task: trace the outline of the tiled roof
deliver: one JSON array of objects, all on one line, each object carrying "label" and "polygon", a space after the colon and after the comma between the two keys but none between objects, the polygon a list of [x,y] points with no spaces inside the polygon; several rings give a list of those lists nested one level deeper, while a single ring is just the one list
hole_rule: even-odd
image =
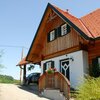
[{"label": "tiled roof", "polygon": [[93,12],[87,15],[82,17],[81,20],[89,31],[92,35],[95,39],[96,38],[100,37],[100,9],[98,9]]},{"label": "tiled roof", "polygon": [[87,35],[88,37],[93,38],[93,36],[91,34],[80,20],[81,19],[76,18],[78,17],[73,16],[69,13],[66,11],[62,10],[59,8],[53,5],[52,6],[56,8],[54,9],[56,9],[63,15],[67,18],[75,25]]},{"label": "tiled roof", "polygon": [[29,63],[30,62],[26,61],[26,57],[22,59],[16,66],[18,66],[25,65]]}]

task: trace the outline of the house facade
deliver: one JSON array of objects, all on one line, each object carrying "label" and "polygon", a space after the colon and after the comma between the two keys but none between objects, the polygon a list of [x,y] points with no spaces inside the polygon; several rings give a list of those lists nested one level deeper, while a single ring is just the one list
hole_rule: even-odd
[{"label": "house facade", "polygon": [[90,69],[92,65],[93,61],[93,59],[96,59],[97,63],[100,63],[100,57],[99,59],[100,53],[100,9],[98,9],[95,11],[81,18],[80,19],[73,16],[67,11],[62,10],[55,6],[50,4],[48,4],[41,21],[36,34],[31,45],[30,49],[26,58],[26,60],[31,62],[34,63],[40,63],[41,68],[42,70],[42,74],[46,73],[45,72],[49,67],[56,68],[57,71],[61,73],[70,81],[71,85],[71,87],[76,88],[83,80],[84,76],[90,73]]}]

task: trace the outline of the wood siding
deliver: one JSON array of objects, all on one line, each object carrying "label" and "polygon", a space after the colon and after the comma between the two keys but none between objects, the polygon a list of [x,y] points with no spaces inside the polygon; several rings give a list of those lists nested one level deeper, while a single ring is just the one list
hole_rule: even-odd
[{"label": "wood siding", "polygon": [[63,51],[70,48],[76,47],[77,48],[76,46],[80,45],[79,44],[80,38],[75,30],[71,27],[71,32],[66,35],[60,37],[56,37],[58,38],[50,42],[47,42],[47,36],[50,31],[57,28],[63,24],[64,24],[64,22],[61,18],[57,17],[50,22],[48,22],[45,28],[46,29],[45,33],[46,31],[46,37],[44,41],[44,47],[42,53],[44,56],[52,55],[53,54],[58,52]]},{"label": "wood siding", "polygon": [[92,59],[97,57],[100,56],[100,40],[99,40],[95,42],[90,45],[89,44],[88,50],[89,60],[89,64],[92,64]]}]

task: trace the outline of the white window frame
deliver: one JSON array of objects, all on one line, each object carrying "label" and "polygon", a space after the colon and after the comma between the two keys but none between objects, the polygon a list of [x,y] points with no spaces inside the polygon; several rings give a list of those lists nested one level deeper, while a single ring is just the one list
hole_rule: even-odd
[{"label": "white window frame", "polygon": [[61,36],[68,34],[67,33],[67,24],[65,24],[61,26]]},{"label": "white window frame", "polygon": [[50,61],[46,63],[46,70],[50,68],[51,68],[51,63],[53,62]]},{"label": "white window frame", "polygon": [[53,41],[55,38],[55,30],[54,30],[50,32],[50,41]]}]

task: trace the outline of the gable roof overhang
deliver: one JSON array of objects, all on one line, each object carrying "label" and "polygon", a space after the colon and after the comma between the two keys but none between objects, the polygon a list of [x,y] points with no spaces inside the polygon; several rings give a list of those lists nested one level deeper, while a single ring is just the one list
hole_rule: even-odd
[{"label": "gable roof overhang", "polygon": [[[27,61],[31,61],[32,62],[31,58],[32,58],[36,54],[32,54],[32,51],[34,52],[35,48],[33,48],[33,47],[35,43],[36,38],[38,38],[38,35],[43,22],[44,22],[45,16],[50,8],[51,9],[60,17],[60,18],[66,22],[71,26],[78,32],[80,36],[87,40],[94,40],[93,36],[91,35],[87,29],[85,29],[85,27],[79,19],[69,14],[69,13],[62,10],[57,7],[52,5],[49,3],[48,4],[44,13],[41,21],[38,28],[35,36],[33,40],[28,53],[26,59]],[[32,57],[30,57],[29,59],[29,55],[30,56]],[[34,55],[32,56],[31,55]],[[41,59],[40,60],[41,62]]]},{"label": "gable roof overhang", "polygon": [[[66,22],[76,30],[79,34],[80,35],[87,40],[92,40],[93,39],[90,33],[85,30],[82,24],[79,19],[73,16],[67,12],[62,10],[57,7],[50,4],[49,5],[53,10],[60,18]],[[87,33],[87,34],[86,35],[86,33]]]},{"label": "gable roof overhang", "polygon": [[26,57],[22,59],[16,66],[22,66],[30,63],[27,61],[26,62]]}]

